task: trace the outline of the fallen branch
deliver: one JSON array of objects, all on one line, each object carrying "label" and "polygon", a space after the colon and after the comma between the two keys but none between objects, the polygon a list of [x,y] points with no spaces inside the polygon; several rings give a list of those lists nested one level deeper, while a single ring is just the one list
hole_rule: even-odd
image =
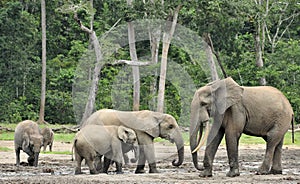
[{"label": "fallen branch", "polygon": [[77,133],[78,132],[78,128],[76,128],[77,126],[76,127],[72,127],[70,128],[66,126],[62,125],[62,127],[56,128],[52,128],[53,132],[58,133]]},{"label": "fallen branch", "polygon": [[14,129],[9,128],[0,126],[0,131],[3,132],[1,131],[6,132],[14,132]]},{"label": "fallen branch", "polygon": [[126,64],[133,66],[147,66],[153,64],[152,62],[142,62],[127,60],[117,60],[113,62],[112,65],[123,64],[125,63]]}]

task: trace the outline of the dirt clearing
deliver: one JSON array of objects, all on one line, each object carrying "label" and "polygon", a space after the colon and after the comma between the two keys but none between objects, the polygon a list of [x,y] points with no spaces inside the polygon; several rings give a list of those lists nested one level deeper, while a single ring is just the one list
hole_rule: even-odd
[{"label": "dirt clearing", "polygon": [[[262,145],[240,146],[239,153],[239,159],[241,176],[233,178],[225,177],[228,170],[228,164],[226,150],[224,146],[220,146],[215,159],[213,171],[213,177],[209,178],[199,178],[199,172],[193,166],[189,147],[185,147],[185,159],[183,165],[177,168],[172,166],[171,161],[177,158],[175,145],[168,143],[155,143],[155,150],[158,163],[157,164],[160,173],[156,174],[148,174],[148,168],[146,165],[146,174],[134,174],[136,165],[132,164],[124,166],[124,174],[120,175],[113,174],[114,167],[109,174],[104,174],[90,175],[87,166],[83,165],[83,172],[86,174],[78,175],[74,175],[75,161],[71,161],[71,155],[53,154],[40,153],[39,165],[37,168],[24,165],[17,167],[15,165],[15,157],[13,141],[0,141],[0,146],[10,148],[11,151],[0,152],[0,183],[21,183],[25,184],[30,183],[78,183],[82,184],[87,183],[114,183],[118,184],[131,183],[183,183],[295,183],[300,184],[300,148],[293,146],[284,146],[282,159],[283,171],[283,175],[256,175],[255,172],[262,162],[266,146]],[[54,142],[53,151],[71,151],[72,145],[58,142]],[[21,162],[27,162],[27,155],[21,151]],[[203,158],[203,149],[199,156],[200,165]]]}]

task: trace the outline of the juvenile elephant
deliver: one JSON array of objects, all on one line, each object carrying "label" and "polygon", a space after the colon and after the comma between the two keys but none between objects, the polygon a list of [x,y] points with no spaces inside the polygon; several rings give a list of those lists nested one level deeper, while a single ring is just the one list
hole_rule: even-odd
[{"label": "juvenile elephant", "polygon": [[[264,161],[258,170],[258,174],[282,174],[281,157],[281,152],[284,136],[288,129],[293,118],[293,111],[289,102],[283,94],[275,88],[266,86],[254,87],[244,87],[240,86],[230,77],[225,79],[216,81],[198,89],[195,93],[191,105],[190,143],[194,166],[199,170],[203,170],[200,176],[207,177],[212,175],[212,166],[216,151],[225,133],[226,146],[230,169],[226,176],[232,177],[240,175],[239,171],[238,156],[238,142],[242,133],[254,136],[262,137],[267,143]],[[208,137],[203,164],[204,168],[198,167],[197,150],[201,147],[196,145],[202,141],[200,141],[204,124],[209,121],[210,116],[214,119],[211,130]],[[197,136],[199,130],[199,137]]]},{"label": "juvenile elephant", "polygon": [[38,160],[41,147],[43,143],[43,137],[40,133],[39,129],[38,124],[30,120],[26,120],[21,122],[15,127],[14,141],[16,156],[16,165],[19,166],[20,164],[20,150],[22,150],[29,155],[28,162],[30,166],[34,166],[37,167],[38,165]]},{"label": "juvenile elephant", "polygon": [[140,154],[137,167],[135,173],[145,173],[144,169],[146,160],[148,161],[149,167],[149,173],[157,173],[158,171],[156,167],[155,154],[153,140],[154,138],[159,137],[164,138],[170,141],[175,143],[177,147],[178,157],[178,161],[174,160],[172,161],[173,166],[179,166],[183,163],[184,155],[184,143],[182,135],[179,127],[174,117],[168,114],[160,113],[147,110],[137,111],[121,111],[109,109],[104,109],[97,111],[90,116],[82,126],[93,124],[106,125],[114,125],[119,126],[123,125],[132,129],[136,132],[138,140],[140,150]]},{"label": "juvenile elephant", "polygon": [[[75,158],[77,162],[77,166],[75,170],[75,174],[81,174],[81,163],[84,158],[88,166],[91,174],[96,174],[100,172],[95,168],[95,162],[96,157],[100,155],[100,160],[103,155],[105,156],[104,167],[103,172],[107,173],[108,168],[112,160],[116,163],[117,171],[118,174],[122,173],[122,159],[123,161],[122,152],[122,144],[133,146],[138,146],[136,134],[132,129],[121,126],[113,126],[91,125],[87,125],[80,130],[76,135],[74,140]],[[139,156],[138,152],[136,156]]]},{"label": "juvenile elephant", "polygon": [[51,128],[47,127],[43,128],[40,130],[41,134],[43,137],[43,150],[45,153],[47,145],[49,145],[49,149],[51,153],[52,152],[52,148],[54,139],[54,133]]}]

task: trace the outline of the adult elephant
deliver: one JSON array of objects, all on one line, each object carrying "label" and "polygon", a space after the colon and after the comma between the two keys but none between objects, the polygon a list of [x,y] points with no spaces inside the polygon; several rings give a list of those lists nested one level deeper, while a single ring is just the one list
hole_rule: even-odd
[{"label": "adult elephant", "polygon": [[[216,81],[198,89],[195,93],[191,105],[190,143],[190,147],[192,151],[192,157],[194,165],[198,170],[203,170],[200,176],[207,177],[212,176],[212,164],[218,147],[225,133],[226,146],[230,169],[226,176],[234,177],[239,175],[238,154],[238,142],[242,133],[254,136],[262,137],[266,142],[267,146],[264,161],[258,170],[258,174],[282,174],[281,157],[281,152],[284,136],[288,129],[293,119],[293,111],[289,102],[283,94],[275,88],[266,86],[254,87],[244,87],[240,86],[230,77],[225,79]],[[203,165],[203,169],[198,166],[197,155],[197,151],[200,147],[202,132],[205,123],[209,121],[210,117],[213,117],[214,121],[212,128],[209,134],[205,151]]]},{"label": "adult elephant", "polygon": [[184,143],[182,135],[179,127],[174,117],[168,114],[160,113],[147,110],[137,111],[121,111],[109,109],[103,109],[98,111],[97,111],[90,116],[82,126],[83,127],[88,124],[109,125],[115,125],[119,126],[122,125],[132,129],[136,132],[139,145],[140,149],[140,154],[137,167],[135,173],[145,173],[144,169],[146,160],[148,161],[149,167],[149,173],[157,173],[154,148],[153,139],[159,137],[166,139],[173,143],[175,143],[177,147],[178,157],[178,161],[174,160],[172,161],[173,166],[179,166],[183,163],[184,157]]}]

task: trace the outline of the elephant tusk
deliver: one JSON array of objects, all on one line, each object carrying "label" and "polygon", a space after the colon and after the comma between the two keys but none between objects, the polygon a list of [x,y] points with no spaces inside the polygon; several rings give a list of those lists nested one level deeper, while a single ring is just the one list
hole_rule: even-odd
[{"label": "elephant tusk", "polygon": [[209,131],[210,127],[209,126],[209,121],[207,121],[206,124],[206,128],[205,133],[203,139],[199,142],[198,146],[191,152],[193,153],[197,152],[204,144],[206,141],[208,137],[210,129]]}]

